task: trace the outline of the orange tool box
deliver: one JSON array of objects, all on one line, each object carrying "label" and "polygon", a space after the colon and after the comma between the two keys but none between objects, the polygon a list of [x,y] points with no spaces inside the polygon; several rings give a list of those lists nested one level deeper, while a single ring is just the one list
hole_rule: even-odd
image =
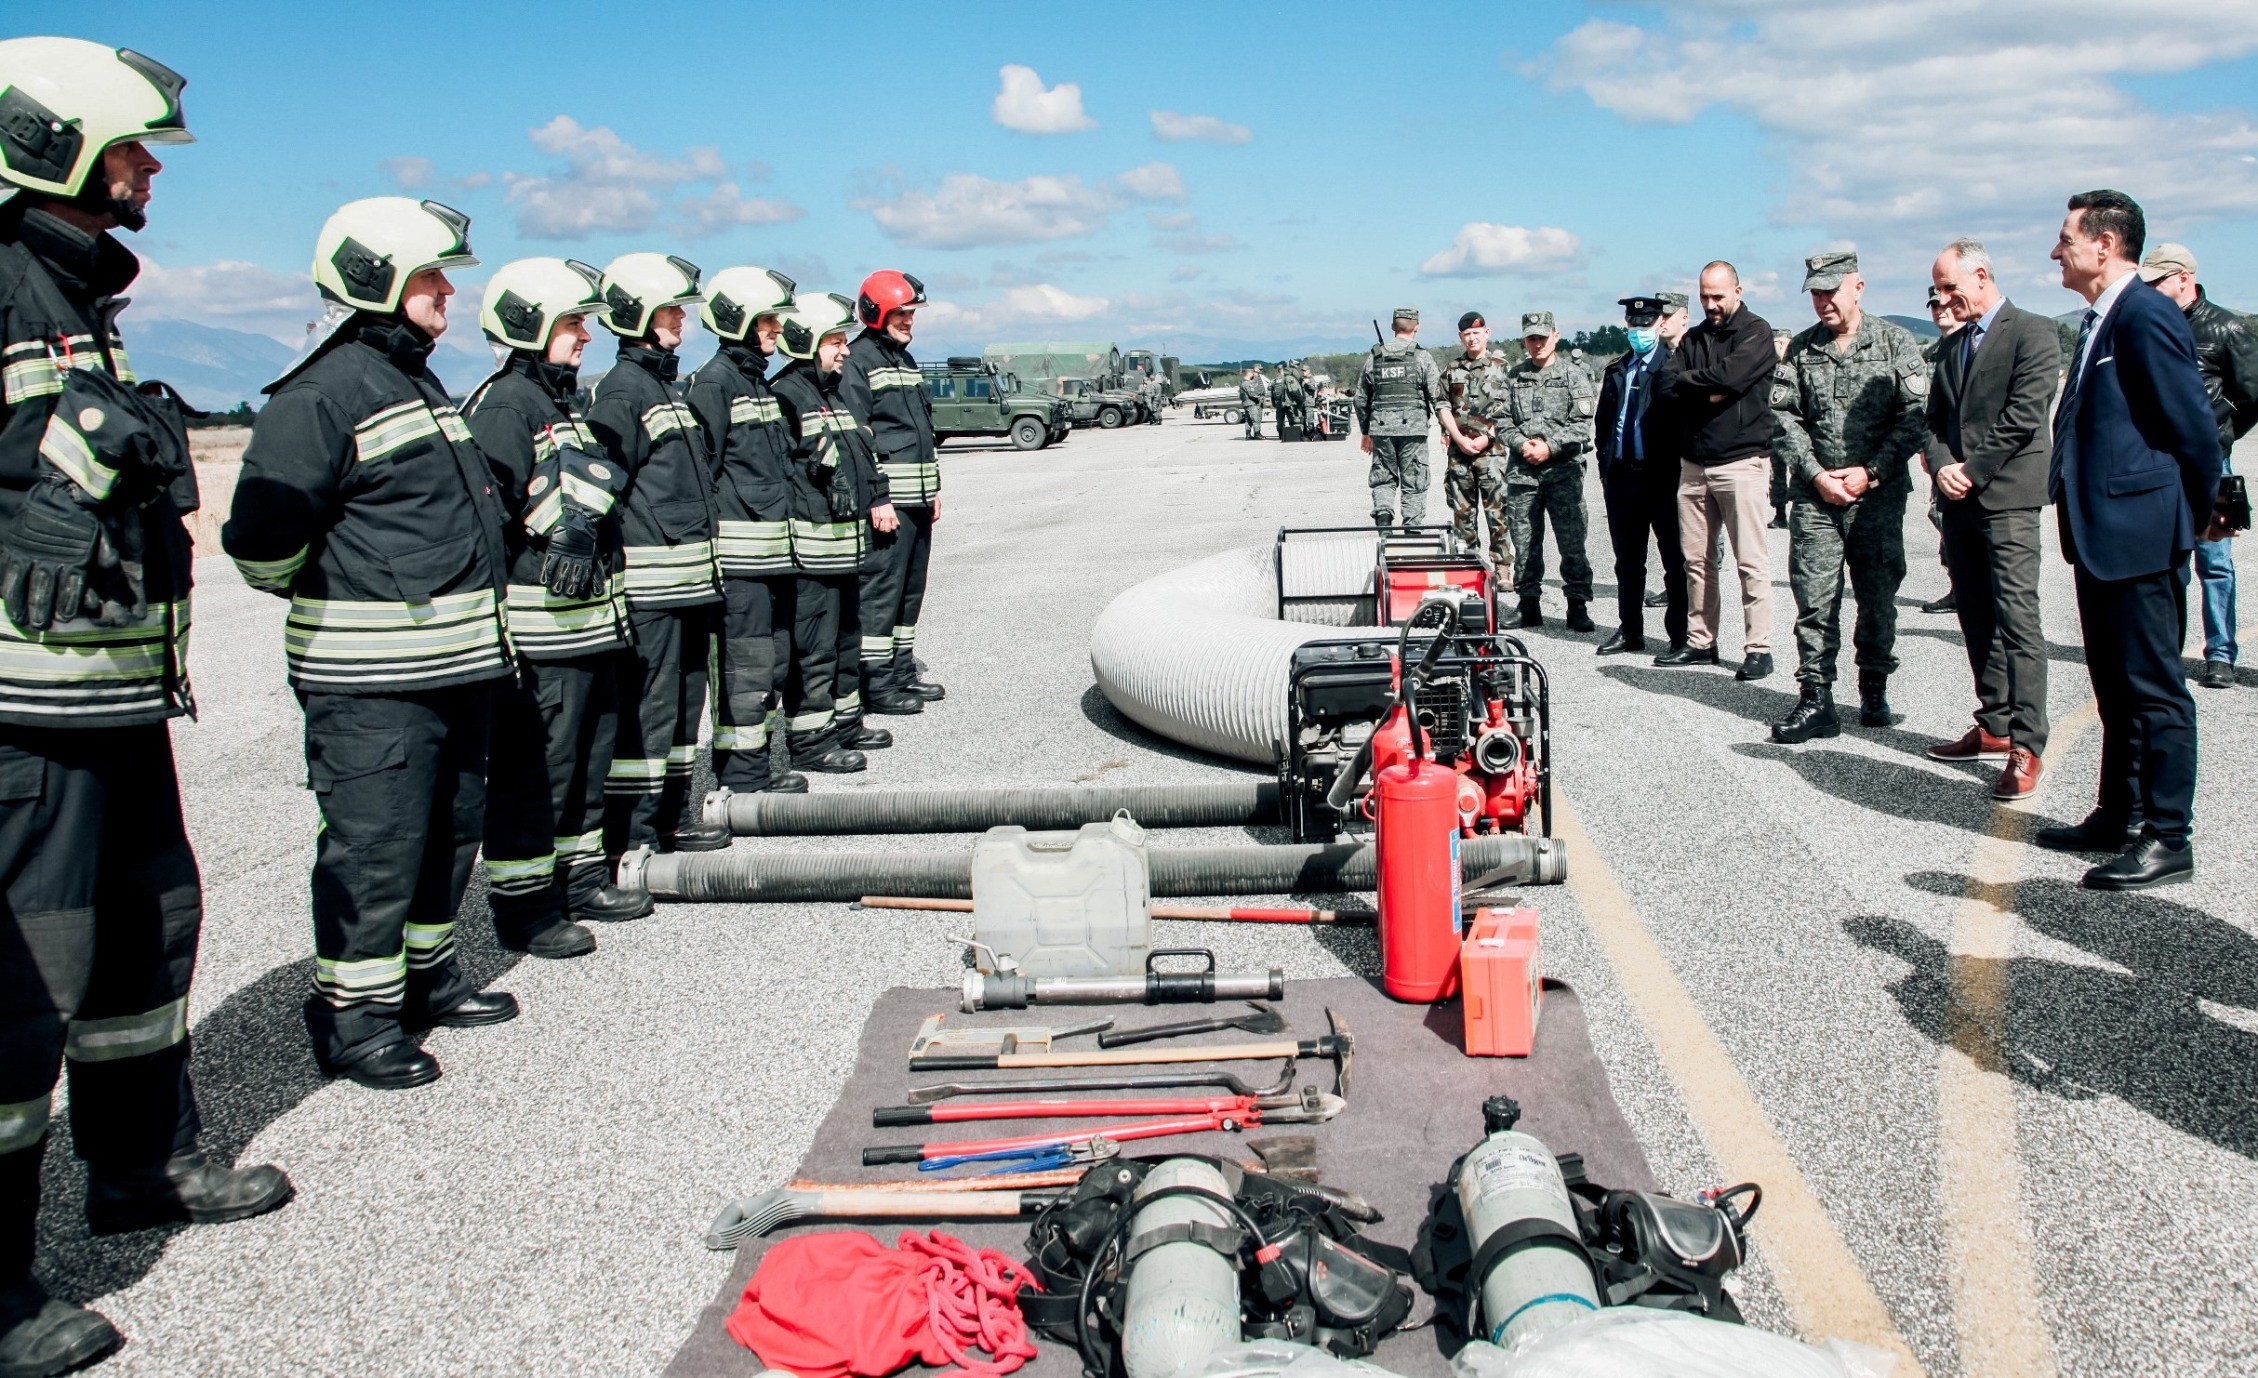
[{"label": "orange tool box", "polygon": [[1542,968],[1538,911],[1529,907],[1478,910],[1467,930],[1460,956],[1465,1052],[1471,1056],[1528,1056],[1532,1053],[1542,999]]}]

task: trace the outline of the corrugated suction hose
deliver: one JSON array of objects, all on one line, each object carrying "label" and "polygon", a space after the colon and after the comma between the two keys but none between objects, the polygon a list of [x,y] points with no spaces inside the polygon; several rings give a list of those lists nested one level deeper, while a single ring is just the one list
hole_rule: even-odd
[{"label": "corrugated suction hose", "polygon": [[1250,779],[1198,784],[1013,788],[797,794],[736,793],[724,788],[706,796],[703,818],[740,836],[838,835],[984,831],[991,827],[1017,825],[1033,830],[1071,830],[1091,822],[1105,822],[1124,809],[1146,828],[1261,825],[1280,822],[1279,793],[1276,781]]}]

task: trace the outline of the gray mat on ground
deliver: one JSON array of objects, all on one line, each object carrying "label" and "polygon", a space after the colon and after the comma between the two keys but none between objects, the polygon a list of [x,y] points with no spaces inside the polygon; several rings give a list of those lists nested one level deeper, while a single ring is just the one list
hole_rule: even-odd
[{"label": "gray mat on ground", "polygon": [[[1324,1033],[1328,1007],[1341,1013],[1356,1041],[1348,1108],[1328,1125],[1255,1128],[1245,1137],[1313,1133],[1324,1182],[1364,1195],[1387,1216],[1369,1232],[1386,1242],[1409,1247],[1429,1204],[1431,1189],[1481,1133],[1480,1102],[1502,1091],[1521,1102],[1524,1128],[1559,1153],[1581,1152],[1592,1180],[1617,1188],[1657,1190],[1649,1165],[1616,1104],[1574,991],[1554,983],[1546,991],[1536,1055],[1526,1060],[1463,1057],[1459,1003],[1432,1007],[1395,1003],[1365,979],[1345,978],[1291,983],[1280,1007],[1298,1039]],[[955,992],[894,988],[878,999],[862,1034],[855,1073],[821,1126],[796,1175],[826,1182],[899,1181],[916,1175],[906,1167],[863,1168],[860,1149],[870,1144],[1011,1137],[1061,1126],[1067,1121],[1000,1121],[888,1130],[871,1128],[872,1108],[903,1103],[909,1086],[940,1082],[1011,1079],[1013,1073],[909,1074],[906,1055],[911,1038],[927,1015],[956,1009]],[[935,1229],[1022,1258],[1028,1222],[814,1222],[793,1224],[740,1247],[730,1276],[666,1371],[670,1378],[732,1378],[759,1373],[762,1363],[728,1336],[724,1327],[770,1242],[795,1232],[866,1228],[890,1245],[903,1229]],[[1063,1025],[1110,1013],[1120,1028],[1174,1022],[1212,1012],[1206,1007],[1079,1006],[965,1015],[950,1013],[950,1024]],[[1410,1378],[1449,1373],[1432,1328],[1395,1335],[1382,1345],[1374,1360]],[[1123,1145],[1125,1154],[1147,1158],[1175,1151],[1252,1160],[1241,1136],[1215,1133]],[[1038,1341],[1044,1352],[1021,1371],[1035,1378],[1075,1378],[1080,1366],[1070,1347]],[[1315,1059],[1301,1061],[1299,1082],[1332,1090],[1333,1066]],[[1234,1064],[1230,1069],[1251,1083],[1266,1084],[1277,1076],[1273,1064]],[[1161,1044],[1244,1041],[1253,1035],[1226,1034]],[[1096,1046],[1087,1034],[1058,1045],[1061,1050]],[[1190,1090],[1115,1094],[1204,1096],[1211,1092]],[[1045,1071],[1018,1077],[1095,1075],[1100,1072]],[[747,1181],[746,1196],[782,1184]],[[702,1234],[706,1221],[684,1220],[681,1229]]]}]

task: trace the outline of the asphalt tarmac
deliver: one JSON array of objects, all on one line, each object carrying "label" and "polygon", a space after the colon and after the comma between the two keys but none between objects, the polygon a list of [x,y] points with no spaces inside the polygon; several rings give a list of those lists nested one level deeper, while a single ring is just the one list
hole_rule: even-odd
[{"label": "asphalt tarmac", "polygon": [[[2099,756],[2067,570],[2049,550],[2044,589],[2056,731],[2045,788],[2029,807],[1994,810],[1985,769],[1937,765],[1921,751],[1967,727],[1972,700],[1955,622],[1916,610],[1945,586],[1918,497],[1909,511],[1893,726],[1786,749],[1766,737],[1794,696],[1784,532],[1772,547],[1779,673],[1761,684],[1592,653],[1614,619],[1604,519],[1589,483],[1601,635],[1562,631],[1557,559],[1534,649],[1552,671],[1558,783],[1590,843],[1571,858],[1580,884],[1528,892],[1545,916],[1548,967],[1578,987],[1619,1098],[1660,1178],[1675,1191],[1716,1184],[1760,1147],[1809,1193],[1810,1211],[1759,1220],[1741,1297],[1756,1323],[1852,1336],[1859,1295],[1930,1373],[2248,1374],[2258,1365],[2258,914],[2258,825],[2248,809],[2258,765],[2258,673],[2227,693],[2200,690],[2199,884],[2116,899],[2076,888],[2084,861],[2022,846],[2028,827],[2086,812]],[[717,1205],[784,1179],[847,1076],[871,999],[888,985],[952,983],[961,965],[946,919],[828,905],[678,905],[600,932],[593,957],[549,964],[496,952],[475,885],[461,932],[473,968],[526,1006],[514,1024],[431,1036],[447,1074],[433,1087],[392,1095],[326,1081],[313,1069],[299,1012],[311,963],[305,892],[316,824],[281,654],[281,602],[248,591],[223,560],[200,560],[192,664],[203,716],[175,728],[190,825],[203,864],[208,918],[190,1015],[209,1148],[289,1168],[298,1200],[255,1222],[90,1240],[80,1217],[84,1178],[60,1138],[50,1156],[42,1271],[62,1293],[98,1304],[130,1338],[104,1374],[652,1372],[663,1367],[728,1269],[698,1238]],[[1361,522],[1365,468],[1353,444],[1242,442],[1237,427],[1172,418],[1164,427],[1085,433],[1039,453],[951,445],[920,653],[951,696],[918,718],[888,720],[900,744],[831,789],[1208,780],[1234,772],[1126,724],[1091,685],[1086,632],[1110,597],[1144,577],[1291,525]],[[1177,924],[1169,935],[1216,947],[1226,968],[1281,964],[1292,978],[1375,971],[1370,932]],[[1728,589],[1724,650],[1738,654],[1738,609]]]}]

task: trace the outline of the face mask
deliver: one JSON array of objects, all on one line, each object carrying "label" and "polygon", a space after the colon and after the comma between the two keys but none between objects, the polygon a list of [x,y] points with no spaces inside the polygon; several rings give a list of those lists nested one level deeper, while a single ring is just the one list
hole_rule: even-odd
[{"label": "face mask", "polygon": [[1632,352],[1643,354],[1652,351],[1658,342],[1658,330],[1652,326],[1626,327],[1626,333]]}]

